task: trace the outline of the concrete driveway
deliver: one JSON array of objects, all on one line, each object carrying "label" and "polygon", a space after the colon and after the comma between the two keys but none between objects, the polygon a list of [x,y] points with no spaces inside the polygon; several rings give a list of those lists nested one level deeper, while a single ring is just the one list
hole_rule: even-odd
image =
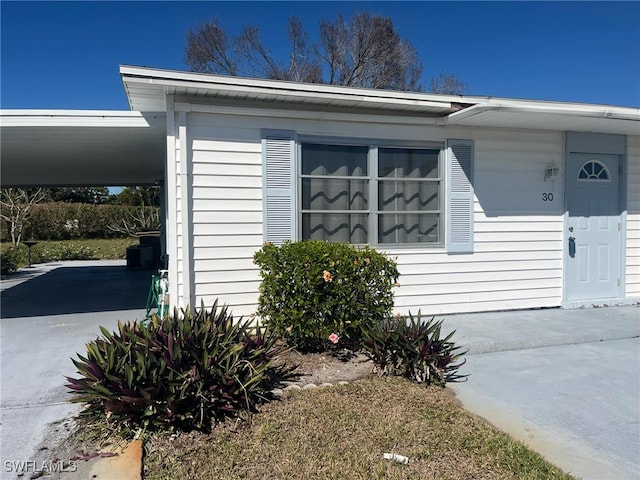
[{"label": "concrete driveway", "polygon": [[122,261],[84,261],[39,265],[35,268],[2,280],[0,320],[0,411],[2,420],[0,425],[2,478],[17,479],[13,462],[30,461],[41,462],[36,447],[43,439],[48,426],[78,412],[81,406],[68,403],[64,377],[77,374],[70,359],[76,352],[85,353],[85,343],[97,337],[100,324],[111,330],[115,328],[118,320],[133,320],[143,318],[152,271],[128,271]]},{"label": "concrete driveway", "polygon": [[[614,480],[640,477],[640,307],[630,306],[579,310],[538,310],[449,316],[445,318],[445,330],[458,329],[454,341],[471,349],[462,372],[471,375],[466,383],[452,386],[464,407],[529,445],[561,468],[585,479]],[[64,377],[76,374],[70,359],[98,334],[99,324],[113,330],[119,320],[133,320],[143,318],[151,271],[127,271],[123,262],[65,262],[41,266],[1,282],[0,359],[1,389],[0,408],[2,423],[0,427],[2,478],[16,478],[16,474],[6,471],[6,462],[39,461],[37,448],[49,425],[79,411],[79,406],[68,404]]]}]

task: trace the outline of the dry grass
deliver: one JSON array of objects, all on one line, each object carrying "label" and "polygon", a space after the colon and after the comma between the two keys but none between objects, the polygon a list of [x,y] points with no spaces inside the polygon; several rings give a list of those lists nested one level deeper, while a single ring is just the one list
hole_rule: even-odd
[{"label": "dry grass", "polygon": [[[247,423],[237,425],[230,423],[220,425],[209,435],[195,433],[183,434],[172,440],[166,435],[152,437],[147,443],[145,462],[146,478],[153,479],[293,479],[520,479],[572,479],[519,443],[456,406],[443,390],[416,385],[397,378],[368,378],[345,386],[311,390],[288,394],[283,401],[267,405]],[[382,459],[385,452],[402,454],[410,458],[408,465]]]}]

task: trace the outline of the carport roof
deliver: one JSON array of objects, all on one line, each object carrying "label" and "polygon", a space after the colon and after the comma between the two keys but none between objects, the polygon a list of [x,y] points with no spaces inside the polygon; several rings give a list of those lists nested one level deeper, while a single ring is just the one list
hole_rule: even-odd
[{"label": "carport roof", "polygon": [[0,115],[0,180],[3,187],[18,186],[140,185],[153,183],[164,178],[164,169],[166,154],[166,122],[164,113],[145,113],[126,111],[71,111],[49,110],[1,110]]}]

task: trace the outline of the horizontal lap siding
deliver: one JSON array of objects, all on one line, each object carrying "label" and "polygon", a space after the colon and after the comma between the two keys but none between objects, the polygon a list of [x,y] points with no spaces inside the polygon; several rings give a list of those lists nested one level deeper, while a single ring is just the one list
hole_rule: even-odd
[{"label": "horizontal lap siding", "polygon": [[627,232],[626,263],[626,282],[625,289],[627,298],[640,298],[640,136],[633,136],[628,138],[628,174],[627,197]]},{"label": "horizontal lap siding", "polygon": [[[338,136],[350,138],[443,141],[447,138],[466,138],[475,140],[475,242],[473,254],[449,255],[441,249],[394,248],[386,250],[398,259],[401,286],[396,290],[396,309],[401,312],[422,310],[426,314],[560,306],[562,301],[562,213],[563,182],[561,177],[552,182],[544,182],[544,168],[553,164],[562,172],[563,142],[561,133],[434,127],[259,118],[208,114],[189,114],[189,132],[193,155],[193,251],[195,293],[198,302],[211,303],[216,297],[232,306],[234,313],[246,315],[255,311],[258,297],[259,275],[251,257],[262,245],[262,173],[260,132],[262,128],[293,130],[301,135]],[[554,193],[554,202],[542,202],[542,192]]]},{"label": "horizontal lap siding", "polygon": [[[450,255],[440,251],[401,249],[389,250],[390,254],[397,256],[401,275],[400,286],[396,291],[396,310],[402,312],[419,310],[427,314],[439,314],[525,308],[556,307],[562,304],[563,232],[563,178],[544,182],[544,168],[552,164],[563,170],[563,143],[561,133],[504,131],[485,131],[481,134],[470,133],[475,142],[475,179],[474,254]],[[553,202],[544,202],[541,193],[553,193]]]},{"label": "horizontal lap siding", "polygon": [[193,267],[194,288],[197,304],[211,305],[215,299],[229,305],[234,315],[245,315],[255,312],[258,297],[259,279],[258,271],[252,261],[253,254],[262,246],[262,178],[260,129],[237,125],[231,128],[225,119],[205,114],[189,114],[189,135],[192,149]]}]

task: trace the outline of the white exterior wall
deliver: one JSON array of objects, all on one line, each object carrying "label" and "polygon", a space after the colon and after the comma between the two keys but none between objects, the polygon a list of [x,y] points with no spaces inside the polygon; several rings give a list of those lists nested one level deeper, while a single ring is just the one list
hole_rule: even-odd
[{"label": "white exterior wall", "polygon": [[[544,167],[553,165],[563,172],[563,137],[561,133],[392,124],[383,123],[379,118],[367,123],[227,115],[188,112],[185,117],[188,134],[186,152],[177,150],[176,159],[187,152],[192,169],[192,275],[196,305],[202,300],[209,306],[217,298],[230,305],[235,315],[249,315],[256,310],[260,278],[251,257],[262,246],[262,175],[261,132],[262,128],[292,130],[301,135],[324,135],[332,137],[418,141],[444,141],[447,137],[475,140],[475,253],[450,255],[442,248],[395,248],[387,251],[398,258],[401,286],[396,292],[396,308],[401,312],[422,310],[426,314],[558,306],[562,303],[562,249],[563,181],[560,176],[553,183],[544,181]],[[186,278],[189,274],[182,266],[183,255],[178,247],[178,275]],[[185,306],[184,284],[179,282],[179,306]],[[542,202],[542,192],[554,193],[554,202]],[[177,203],[180,210],[182,193],[179,189]],[[183,215],[178,211],[177,218],[179,224]],[[184,229],[178,224],[178,236]],[[183,245],[183,239],[178,237],[178,245]]]},{"label": "white exterior wall", "polygon": [[231,119],[203,114],[189,114],[189,139],[193,150],[193,263],[196,303],[202,300],[209,306],[218,296],[222,303],[230,304],[235,315],[246,315],[254,312],[258,300],[259,278],[258,271],[253,262],[253,254],[262,247],[262,177],[260,132],[258,128],[247,127],[235,121],[229,125]]},{"label": "white exterior wall", "polygon": [[625,294],[626,298],[640,298],[640,136],[630,136],[627,140],[627,193],[626,254],[625,279],[626,283]]},{"label": "white exterior wall", "polygon": [[[553,182],[544,182],[544,168],[553,164],[563,171],[563,142],[561,133],[495,130],[470,131],[468,137],[475,140],[474,184],[475,194],[474,235],[474,254],[450,255],[443,251],[395,249],[389,252],[398,256],[401,286],[396,293],[396,308],[401,311],[421,309],[426,314],[436,314],[560,306],[562,302],[563,232],[563,180],[561,176]],[[545,193],[553,193],[553,202],[544,202],[541,195]]]}]

